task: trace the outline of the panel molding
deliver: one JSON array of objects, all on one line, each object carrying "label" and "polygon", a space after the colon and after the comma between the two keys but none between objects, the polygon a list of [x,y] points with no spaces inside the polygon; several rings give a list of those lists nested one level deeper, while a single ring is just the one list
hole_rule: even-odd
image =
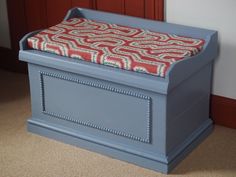
[{"label": "panel molding", "polygon": [[145,18],[145,13],[146,11],[145,6],[145,2],[147,1],[143,0],[125,0],[125,10],[124,14],[127,15],[134,16],[138,17]]},{"label": "panel molding", "polygon": [[112,1],[108,0],[96,0],[96,10],[99,10],[109,12],[123,14],[125,13],[125,0],[115,0],[115,1],[113,0],[112,3],[108,3]]},{"label": "panel molding", "polygon": [[57,24],[61,22],[64,18],[69,9],[71,9],[72,5],[70,0],[47,0],[46,2],[46,6],[47,20],[47,26],[52,26]]},{"label": "panel molding", "polygon": [[145,18],[150,19],[155,19],[155,1],[153,0],[146,0],[145,3],[145,8],[144,6],[145,10],[144,8],[145,14]]},{"label": "panel molding", "polygon": [[30,32],[36,30],[42,29],[47,27],[47,19],[46,4],[46,0],[25,0],[25,10],[27,26],[27,32]]},{"label": "panel molding", "polygon": [[164,0],[155,0],[155,19],[160,21],[164,21]]},{"label": "panel molding", "polygon": [[157,20],[162,21],[164,21],[164,0],[118,0],[114,1],[110,4],[109,2],[112,2],[109,0],[94,0],[96,5],[95,4],[94,9],[99,10],[106,11],[110,12],[123,14],[140,17],[144,18]]},{"label": "panel molding", "polygon": [[76,7],[79,6],[77,7],[87,8],[91,8],[91,9],[95,8],[95,0],[71,0],[71,3],[72,7]]},{"label": "panel molding", "polygon": [[[59,74],[45,72],[43,71],[39,71],[40,77],[41,103],[42,109],[42,113],[50,116],[50,117],[59,119],[67,121],[81,125],[96,129],[107,132],[112,134],[117,135],[131,139],[141,142],[146,143],[151,143],[151,97],[143,95],[139,93],[136,93],[132,91],[127,91],[107,85],[100,84],[89,81],[82,81],[78,79],[74,78],[70,78]],[[44,76],[46,76],[71,82],[88,86],[116,93],[134,97],[145,100],[147,109],[146,116],[146,137],[144,138],[125,132],[104,127],[93,124],[89,122],[78,120],[68,116],[59,114],[54,112],[47,111],[45,101],[45,87]]]}]

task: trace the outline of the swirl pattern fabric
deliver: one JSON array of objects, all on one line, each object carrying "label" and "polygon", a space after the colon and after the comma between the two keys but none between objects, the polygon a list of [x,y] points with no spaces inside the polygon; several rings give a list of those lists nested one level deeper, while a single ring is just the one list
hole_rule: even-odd
[{"label": "swirl pattern fabric", "polygon": [[119,68],[127,70],[145,73],[161,77],[164,77],[169,67],[174,63],[184,58],[193,56],[200,52],[204,44],[204,40],[170,34],[155,32],[143,29],[135,28],[114,24],[110,24],[82,18],[74,18],[69,20],[64,21],[59,24],[44,30],[32,37],[28,38],[28,44],[31,48],[56,54],[63,56],[74,58],[105,65]]}]

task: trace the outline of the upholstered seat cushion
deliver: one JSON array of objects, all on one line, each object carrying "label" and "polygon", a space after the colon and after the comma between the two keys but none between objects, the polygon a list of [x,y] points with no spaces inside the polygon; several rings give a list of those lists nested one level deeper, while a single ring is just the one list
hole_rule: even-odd
[{"label": "upholstered seat cushion", "polygon": [[74,18],[69,20],[64,21],[59,24],[42,31],[32,37],[28,38],[28,44],[31,48],[60,55],[79,59],[96,63],[128,70],[147,73],[161,77],[165,77],[165,73],[172,64],[182,59],[195,55],[200,52],[204,44],[204,40],[170,34],[155,32],[143,29],[135,28],[113,24],[109,24],[83,18]]}]

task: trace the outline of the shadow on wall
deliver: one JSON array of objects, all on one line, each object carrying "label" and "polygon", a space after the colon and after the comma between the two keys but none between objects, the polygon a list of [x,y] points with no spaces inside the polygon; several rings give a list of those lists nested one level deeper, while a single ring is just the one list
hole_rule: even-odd
[{"label": "shadow on wall", "polygon": [[29,93],[29,88],[28,79],[26,74],[19,74],[8,72],[9,71],[0,70],[0,84],[1,82],[0,91],[0,104],[10,102],[23,98],[28,97]]}]

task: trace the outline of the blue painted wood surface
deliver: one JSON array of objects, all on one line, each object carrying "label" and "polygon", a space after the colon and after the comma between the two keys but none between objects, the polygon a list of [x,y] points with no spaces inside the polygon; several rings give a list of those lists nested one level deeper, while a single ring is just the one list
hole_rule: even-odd
[{"label": "blue painted wood surface", "polygon": [[143,28],[155,31],[170,33],[186,36],[205,39],[206,42],[202,51],[196,56],[182,60],[171,66],[165,78],[134,72],[74,59],[34,50],[28,48],[26,39],[38,32],[29,33],[21,40],[20,45],[19,59],[28,62],[31,94],[32,116],[28,121],[28,127],[29,131],[104,154],[161,172],[167,173],[172,169],[212,131],[212,122],[209,118],[209,99],[211,88],[211,83],[213,59],[217,56],[217,32],[215,31],[137,18],[78,8],[69,11],[65,19],[78,16],[106,22]]}]

